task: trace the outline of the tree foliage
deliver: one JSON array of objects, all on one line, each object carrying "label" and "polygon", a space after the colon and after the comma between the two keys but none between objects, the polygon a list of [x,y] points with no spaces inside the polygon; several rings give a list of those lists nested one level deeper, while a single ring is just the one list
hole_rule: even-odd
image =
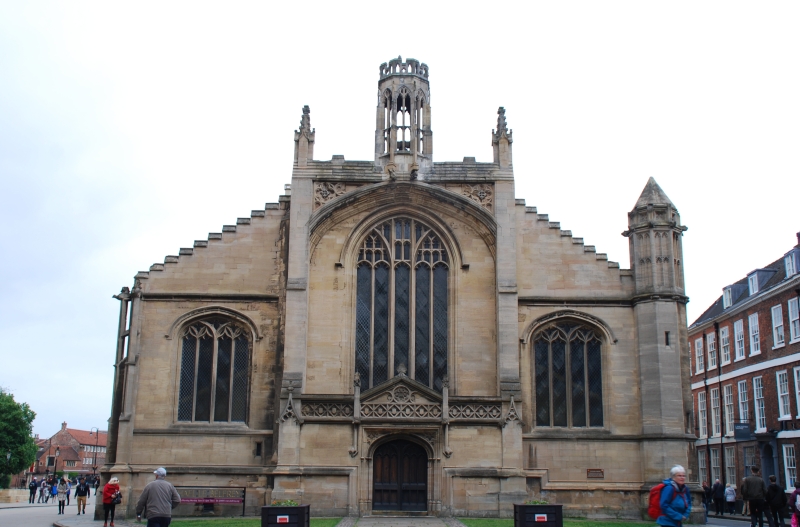
[{"label": "tree foliage", "polygon": [[[15,474],[27,469],[35,460],[37,449],[32,433],[32,424],[36,414],[30,408],[27,403],[19,403],[15,401],[13,395],[5,389],[0,387],[0,473]],[[11,453],[10,461],[5,460],[7,452]]]}]

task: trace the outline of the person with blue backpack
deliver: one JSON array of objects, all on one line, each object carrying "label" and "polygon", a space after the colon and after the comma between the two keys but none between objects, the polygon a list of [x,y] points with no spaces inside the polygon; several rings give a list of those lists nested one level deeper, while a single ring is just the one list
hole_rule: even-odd
[{"label": "person with blue backpack", "polygon": [[669,527],[681,527],[684,521],[688,521],[691,511],[692,499],[688,488],[685,483],[686,479],[686,472],[683,466],[677,465],[670,470],[670,478],[664,480],[659,499],[660,513],[656,520],[657,525]]}]

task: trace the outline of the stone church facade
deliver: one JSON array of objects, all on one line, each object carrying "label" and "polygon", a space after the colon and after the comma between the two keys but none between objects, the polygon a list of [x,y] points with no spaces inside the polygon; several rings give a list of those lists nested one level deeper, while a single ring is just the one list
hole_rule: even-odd
[{"label": "stone church facade", "polygon": [[[628,217],[631,269],[624,269],[515,196],[511,136],[502,107],[492,136],[493,162],[434,162],[428,66],[412,59],[380,65],[374,161],[314,160],[315,133],[307,106],[295,136],[294,167],[286,195],[174,255],[136,275],[133,287],[117,294],[121,306],[108,456],[103,477],[119,476],[128,512],[157,466],[165,466],[177,487],[246,488],[245,511],[252,513],[274,498],[310,503],[315,515],[367,515],[401,511],[445,515],[510,516],[513,504],[534,498],[563,503],[569,515],[641,517],[647,490],[679,462],[688,468],[694,456],[682,251],[683,228],[676,208],[651,177]],[[236,513],[243,505],[181,504],[178,514]]]}]

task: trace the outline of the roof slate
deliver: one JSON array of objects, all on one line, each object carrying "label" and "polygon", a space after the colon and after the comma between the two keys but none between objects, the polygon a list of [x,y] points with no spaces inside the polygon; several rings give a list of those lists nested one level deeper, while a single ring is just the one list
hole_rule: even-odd
[{"label": "roof slate", "polygon": [[[769,279],[763,284],[759,285],[759,294],[773,288],[787,279],[783,255],[780,258],[764,267],[759,269],[774,271]],[[708,307],[705,312],[698,317],[690,326],[691,327],[702,324],[719,316],[724,312],[722,295],[717,300]],[[747,275],[745,277],[730,285],[745,285],[741,293],[736,298],[732,299],[732,303],[729,309],[750,298],[749,291],[747,286],[748,282]]]}]

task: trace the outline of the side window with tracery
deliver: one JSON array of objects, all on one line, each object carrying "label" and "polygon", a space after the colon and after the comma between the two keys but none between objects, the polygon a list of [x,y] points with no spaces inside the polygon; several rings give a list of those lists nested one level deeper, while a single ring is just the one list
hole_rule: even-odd
[{"label": "side window with tracery", "polygon": [[533,342],[536,427],[603,427],[602,377],[602,342],[596,331],[590,327],[569,322],[561,322],[547,326],[536,333]]},{"label": "side window with tracery", "polygon": [[178,407],[178,421],[201,422],[247,422],[248,377],[250,356],[250,342],[249,331],[234,322],[224,319],[207,319],[196,322],[185,328],[182,337]]},{"label": "side window with tracery", "polygon": [[447,375],[448,333],[448,292],[449,258],[441,238],[425,224],[411,218],[395,218],[378,224],[364,238],[359,248],[356,278],[356,304],[355,369],[368,387],[376,386],[399,373],[405,373],[424,385],[440,390]]}]

